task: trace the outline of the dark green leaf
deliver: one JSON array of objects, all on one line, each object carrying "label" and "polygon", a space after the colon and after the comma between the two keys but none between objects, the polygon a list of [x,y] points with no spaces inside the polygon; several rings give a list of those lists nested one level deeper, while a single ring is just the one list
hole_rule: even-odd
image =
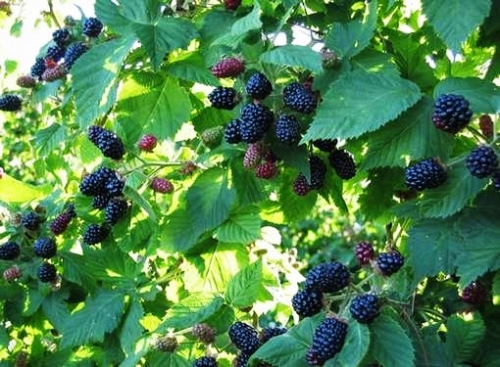
[{"label": "dark green leaf", "polygon": [[331,364],[332,366],[345,367],[358,366],[361,362],[368,351],[370,344],[370,330],[366,325],[356,322],[352,322],[349,326],[346,338],[344,345],[339,353],[331,363],[327,363],[327,367]]},{"label": "dark green leaf", "polygon": [[144,315],[144,310],[141,304],[138,299],[132,298],[124,317],[124,321],[121,328],[120,333],[120,343],[122,348],[126,354],[133,354],[137,340],[142,336],[143,330],[140,321]]},{"label": "dark green leaf", "polygon": [[322,69],[322,66],[320,54],[308,47],[295,45],[288,45],[284,46],[279,46],[271,50],[264,53],[260,56],[260,61],[264,63],[268,63],[281,66],[286,66],[301,67],[316,73],[320,73]]},{"label": "dark green leaf", "polygon": [[465,319],[458,317],[460,316],[453,315],[448,319],[446,325],[447,329],[446,346],[450,355],[454,356],[455,362],[463,362],[469,360],[473,360],[478,353],[478,349],[482,344],[486,329],[485,325],[479,313],[472,313]]}]

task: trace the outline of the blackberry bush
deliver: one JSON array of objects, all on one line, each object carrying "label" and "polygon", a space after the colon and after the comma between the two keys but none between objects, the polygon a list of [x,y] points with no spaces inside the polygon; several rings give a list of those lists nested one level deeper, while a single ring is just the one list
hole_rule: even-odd
[{"label": "blackberry bush", "polygon": [[307,275],[306,282],[306,289],[313,289],[321,292],[332,293],[344,289],[349,284],[350,278],[350,273],[345,265],[336,261],[326,263],[321,263],[310,270]]},{"label": "blackberry bush", "polygon": [[12,94],[5,94],[0,97],[0,110],[5,111],[12,112],[19,111],[21,108],[22,104],[22,100],[18,95]]},{"label": "blackberry bush", "polygon": [[292,298],[292,306],[294,310],[300,318],[304,318],[309,316],[313,316],[321,311],[323,307],[323,296],[322,292],[315,289],[305,288],[307,289],[299,290]]},{"label": "blackberry bush", "polygon": [[0,246],[0,259],[3,260],[13,260],[17,258],[20,254],[20,247],[16,242],[12,241],[8,241]]},{"label": "blackberry bush", "polygon": [[238,321],[231,325],[228,331],[229,336],[232,342],[236,347],[236,348],[245,353],[251,355],[258,349],[260,345],[260,341],[258,336],[258,332],[252,326],[242,322]]},{"label": "blackberry bush", "polygon": [[301,84],[297,82],[292,82],[286,86],[283,90],[283,101],[284,105],[295,111],[306,114],[310,114],[315,110],[316,106],[316,100],[313,94],[309,91]]},{"label": "blackberry bush", "polygon": [[266,161],[266,162],[261,163],[255,167],[255,174],[257,178],[268,179],[270,179],[277,175],[277,167],[275,163],[275,162]]},{"label": "blackberry bush", "polygon": [[336,149],[329,154],[328,159],[331,166],[339,177],[344,180],[348,180],[352,178],[356,175],[356,165],[353,156],[347,151],[343,149]]},{"label": "blackberry bush", "polygon": [[379,315],[380,311],[380,303],[379,299],[376,295],[372,294],[363,294],[357,296],[353,298],[349,307],[349,311],[354,319],[361,323],[365,323],[366,324],[371,322]]},{"label": "blackberry bush", "polygon": [[56,267],[52,264],[45,262],[44,261],[39,267],[37,272],[38,278],[42,283],[53,282],[57,277],[57,271]]},{"label": "blackberry bush", "polygon": [[212,74],[218,78],[233,78],[238,76],[243,73],[245,69],[245,65],[242,59],[234,57],[231,57],[223,59],[213,66],[211,70]]},{"label": "blackberry bush", "polygon": [[33,249],[36,256],[48,259],[54,257],[57,251],[56,241],[52,238],[42,237],[38,239],[34,242]]},{"label": "blackberry bush", "polygon": [[466,159],[466,166],[472,175],[478,178],[485,178],[489,176],[494,172],[498,165],[498,158],[493,148],[489,146],[483,145],[473,149]]},{"label": "blackberry bush", "polygon": [[204,356],[204,357],[199,358],[194,361],[192,366],[195,367],[217,367],[218,365],[217,360],[213,357],[208,356]]},{"label": "blackberry bush", "polygon": [[234,88],[218,86],[208,95],[208,98],[214,108],[220,109],[231,110],[239,103],[240,99],[238,92]]},{"label": "blackberry bush", "polygon": [[86,36],[94,38],[99,36],[103,28],[103,26],[102,22],[98,19],[93,17],[88,17],[90,18],[85,19],[83,23],[83,32]]},{"label": "blackberry bush", "polygon": [[434,125],[441,130],[452,134],[456,134],[466,126],[472,118],[473,112],[469,107],[469,103],[463,96],[454,94],[441,94],[435,102],[432,118]]},{"label": "blackberry bush", "polygon": [[408,189],[418,191],[437,187],[443,184],[447,179],[447,170],[434,158],[427,158],[406,168],[405,175],[405,183]]},{"label": "blackberry bush", "polygon": [[298,143],[301,137],[301,129],[300,124],[296,117],[292,115],[281,115],[276,122],[275,133],[278,140],[286,144],[294,145]]},{"label": "blackberry bush", "polygon": [[307,350],[306,359],[310,366],[321,366],[328,360],[334,357],[338,353],[340,352],[344,345],[346,336],[347,335],[348,325],[344,322],[332,317],[329,317],[324,320],[321,323],[315,330],[311,347]]},{"label": "blackberry bush", "polygon": [[376,259],[376,265],[381,273],[386,276],[389,276],[399,271],[399,270],[404,264],[404,257],[396,250],[390,250],[392,251],[380,253]]},{"label": "blackberry bush", "polygon": [[262,100],[269,96],[273,90],[271,82],[269,80],[263,73],[257,72],[252,75],[247,82],[245,87],[247,95],[253,98],[258,100]]}]

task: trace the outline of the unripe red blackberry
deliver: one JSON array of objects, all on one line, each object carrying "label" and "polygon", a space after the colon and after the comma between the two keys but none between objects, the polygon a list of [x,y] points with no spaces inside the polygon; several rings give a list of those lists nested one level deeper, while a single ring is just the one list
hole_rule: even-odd
[{"label": "unripe red blackberry", "polygon": [[180,173],[184,175],[192,175],[197,168],[196,164],[194,162],[190,161],[185,161],[179,170]]},{"label": "unripe red blackberry", "polygon": [[157,139],[154,135],[150,134],[146,134],[144,135],[143,135],[138,143],[138,148],[143,151],[150,152],[152,152],[157,145]]},{"label": "unripe red blackberry", "polygon": [[211,69],[212,74],[218,78],[235,77],[239,76],[244,71],[245,67],[243,60],[233,57],[225,58],[220,61],[215,65]]},{"label": "unripe red blackberry", "polygon": [[304,174],[300,173],[293,183],[292,188],[295,194],[299,196],[305,196],[310,190],[309,184]]},{"label": "unripe red blackberry", "polygon": [[261,161],[263,157],[264,151],[264,150],[263,146],[261,142],[256,142],[258,143],[252,143],[248,144],[247,149],[245,152],[243,160],[243,166],[247,169],[252,169],[256,167]]},{"label": "unripe red blackberry", "polygon": [[215,340],[216,330],[207,324],[205,323],[198,323],[193,326],[192,331],[193,336],[194,336],[200,341],[205,344],[210,344],[214,342]]},{"label": "unripe red blackberry", "polygon": [[494,125],[492,119],[489,115],[484,114],[479,117],[479,126],[481,131],[486,137],[490,139],[493,137],[494,129]]},{"label": "unripe red blackberry", "polygon": [[5,270],[4,269],[3,275],[4,279],[8,282],[10,282],[20,278],[22,276],[22,272],[20,268],[16,265],[13,265]]},{"label": "unripe red blackberry", "polygon": [[178,346],[178,342],[175,336],[172,336],[168,335],[159,338],[156,340],[155,345],[156,349],[163,352],[171,352],[175,351]]},{"label": "unripe red blackberry", "polygon": [[67,71],[63,64],[62,65],[58,64],[51,68],[46,68],[41,77],[43,81],[50,82],[57,80],[62,79],[67,75]]},{"label": "unripe red blackberry", "polygon": [[241,5],[242,1],[243,0],[224,0],[224,5],[226,10],[235,10]]},{"label": "unripe red blackberry", "polygon": [[266,161],[265,162],[258,164],[255,168],[255,174],[257,178],[268,179],[270,179],[274,177],[277,173],[277,167],[275,163],[276,162]]},{"label": "unripe red blackberry", "polygon": [[372,244],[368,242],[364,241],[362,241],[356,245],[355,251],[355,255],[357,260],[360,265],[365,265],[369,264],[372,259],[374,258],[375,254],[375,252]]},{"label": "unripe red blackberry", "polygon": [[150,186],[153,190],[154,191],[160,193],[164,193],[169,194],[173,192],[174,188],[172,184],[169,180],[162,178],[156,177],[152,179]]},{"label": "unripe red blackberry", "polygon": [[479,305],[485,302],[487,294],[486,289],[480,282],[474,281],[467,285],[462,291],[461,298],[463,301],[472,305]]},{"label": "unripe red blackberry", "polygon": [[33,88],[37,85],[37,81],[33,76],[29,75],[25,75],[18,77],[16,81],[17,85],[24,88]]}]

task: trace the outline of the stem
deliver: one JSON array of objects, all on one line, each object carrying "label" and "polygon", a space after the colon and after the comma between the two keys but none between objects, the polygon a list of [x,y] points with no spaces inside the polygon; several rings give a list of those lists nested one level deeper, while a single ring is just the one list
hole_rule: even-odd
[{"label": "stem", "polygon": [[55,14],[53,6],[53,1],[51,0],[47,0],[47,1],[49,8],[49,15],[51,19],[52,19],[58,28],[62,28]]},{"label": "stem", "polygon": [[421,349],[424,362],[424,366],[431,367],[424,343],[419,330],[413,321],[408,314],[405,308],[401,307],[400,308],[402,313],[404,317],[407,321],[410,327],[414,333],[418,342],[419,346]]}]

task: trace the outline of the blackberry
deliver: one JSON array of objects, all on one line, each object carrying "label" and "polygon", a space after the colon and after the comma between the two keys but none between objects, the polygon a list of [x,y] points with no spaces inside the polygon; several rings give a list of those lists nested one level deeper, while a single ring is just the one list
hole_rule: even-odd
[{"label": "blackberry", "polygon": [[251,103],[245,106],[241,111],[239,129],[241,140],[247,143],[254,143],[262,139],[265,133],[269,128],[273,121],[273,114],[269,108],[261,104]]},{"label": "blackberry", "polygon": [[260,346],[260,342],[257,332],[251,325],[238,321],[231,325],[228,331],[229,336],[232,342],[236,347],[236,348],[245,353],[250,355],[254,353]]},{"label": "blackberry", "polygon": [[405,185],[411,190],[421,191],[425,189],[434,188],[443,184],[447,179],[447,173],[444,167],[434,158],[428,158],[406,168],[405,175]]},{"label": "blackberry", "polygon": [[108,178],[105,182],[105,191],[108,196],[121,196],[125,183],[123,180],[118,177],[115,172],[115,174],[114,175]]},{"label": "blackberry", "polygon": [[127,201],[121,198],[112,198],[108,203],[105,209],[105,219],[106,223],[110,225],[114,225],[125,215],[128,208],[128,204]]},{"label": "blackberry", "polygon": [[105,209],[112,197],[106,194],[101,194],[103,195],[97,195],[92,198],[92,202],[91,204],[93,208],[101,210]]},{"label": "blackberry", "polygon": [[199,358],[194,361],[192,366],[195,367],[216,367],[219,365],[214,357],[206,356],[200,358]]},{"label": "blackberry", "polygon": [[325,164],[319,156],[315,155],[311,155],[309,158],[310,173],[310,177],[309,188],[314,190],[321,189],[323,186],[324,181],[327,169]]},{"label": "blackberry", "polygon": [[0,97],[0,110],[4,111],[13,112],[20,110],[22,105],[22,100],[18,95],[12,94],[5,94]]},{"label": "blackberry", "polygon": [[300,131],[301,129],[300,124],[296,117],[292,115],[281,115],[276,122],[276,126],[275,131],[276,137],[282,142],[286,144],[292,145],[297,144],[301,137]]},{"label": "blackberry", "polygon": [[22,277],[22,272],[20,268],[16,265],[12,265],[12,266],[4,270],[3,275],[3,277],[7,282],[11,282]]},{"label": "blackberry", "polygon": [[67,72],[64,66],[62,65],[57,65],[51,68],[47,68],[42,75],[42,80],[48,82],[50,82],[64,78],[67,74]]},{"label": "blackberry", "polygon": [[245,87],[247,95],[255,99],[262,100],[266,98],[266,97],[270,95],[273,89],[271,83],[268,79],[263,73],[257,72],[252,75],[247,82]]},{"label": "blackberry", "polygon": [[72,44],[67,47],[64,57],[64,65],[67,70],[70,70],[78,58],[80,58],[88,49],[89,48],[82,43],[78,42]]},{"label": "blackberry", "polygon": [[307,362],[312,366],[322,366],[328,360],[334,357],[341,350],[344,345],[348,329],[348,325],[346,323],[335,318],[327,318],[321,322],[315,330],[313,336],[312,345],[308,350],[306,356]]},{"label": "blackberry", "polygon": [[321,292],[317,290],[313,289],[306,289],[298,291],[292,298],[292,306],[294,310],[298,315],[301,319],[306,317],[315,315],[321,311],[323,307],[323,296]]},{"label": "blackberry", "polygon": [[211,71],[214,76],[218,78],[235,77],[239,76],[244,71],[245,67],[244,62],[238,58],[232,57],[230,58],[225,58],[220,61],[212,67]]},{"label": "blackberry", "polygon": [[146,134],[144,135],[143,135],[138,143],[138,146],[140,150],[148,152],[152,152],[157,145],[157,139],[154,135],[150,134]]},{"label": "blackberry", "polygon": [[173,192],[174,188],[172,184],[169,180],[161,178],[155,177],[151,182],[150,186],[153,190],[154,191],[160,193],[166,193],[168,194]]},{"label": "blackberry", "polygon": [[57,277],[57,272],[56,267],[52,264],[44,262],[39,267],[37,272],[38,278],[41,282],[45,283],[54,281]]},{"label": "blackberry", "polygon": [[8,241],[0,246],[0,259],[3,260],[13,260],[17,258],[20,254],[20,247],[17,243],[12,241]]},{"label": "blackberry", "polygon": [[241,120],[239,119],[233,119],[230,123],[226,125],[224,132],[224,137],[227,143],[232,144],[236,144],[240,142],[241,142],[240,126]]},{"label": "blackberry", "polygon": [[491,178],[492,185],[493,185],[495,189],[500,191],[500,169],[497,169],[492,173]]},{"label": "blackberry", "polygon": [[102,22],[98,19],[93,17],[86,18],[83,24],[83,32],[86,36],[94,38],[99,36],[103,28],[103,26]]},{"label": "blackberry", "polygon": [[355,252],[356,258],[359,264],[361,265],[365,265],[369,264],[372,259],[374,258],[375,252],[373,247],[371,243],[363,241],[356,245]]},{"label": "blackberry", "polygon": [[208,95],[208,98],[214,108],[220,109],[231,110],[239,103],[240,98],[237,91],[233,88],[218,86]]},{"label": "blackberry", "polygon": [[215,148],[221,144],[223,135],[222,131],[220,127],[213,127],[215,128],[210,128],[205,130],[202,132],[200,137],[203,144],[207,147],[211,149]]},{"label": "blackberry", "polygon": [[350,305],[349,310],[353,318],[359,322],[365,324],[370,323],[379,315],[380,311],[380,304],[379,299],[376,295],[372,294],[363,294],[361,295],[355,296]]},{"label": "blackberry", "polygon": [[233,362],[233,367],[246,367],[248,366],[248,362],[251,356],[252,355],[245,354],[247,353],[240,352],[236,357]]},{"label": "blackberry", "polygon": [[404,257],[396,250],[390,250],[392,251],[381,253],[379,254],[376,260],[377,267],[384,276],[389,276],[399,271],[399,270],[404,264]]},{"label": "blackberry", "polygon": [[114,133],[97,125],[91,125],[88,130],[88,137],[91,142],[99,148],[104,156],[112,159],[117,160],[121,159],[125,153],[125,148],[121,139]]},{"label": "blackberry", "polygon": [[277,167],[275,163],[275,162],[266,161],[262,163],[261,163],[255,167],[255,174],[257,178],[268,179],[270,179],[274,177],[277,173]]},{"label": "blackberry", "polygon": [[242,1],[243,0],[224,0],[224,5],[226,10],[235,10],[241,5]]},{"label": "blackberry", "polygon": [[157,339],[155,343],[155,347],[159,350],[163,352],[172,352],[176,350],[178,346],[178,342],[175,336],[171,336],[167,335]]},{"label": "blackberry", "polygon": [[336,292],[343,289],[349,284],[350,276],[348,269],[345,265],[336,261],[326,263],[322,263],[314,267],[308,272],[306,280],[306,289],[313,289],[321,292],[330,293]]},{"label": "blackberry", "polygon": [[348,180],[352,178],[356,175],[356,165],[353,156],[347,151],[343,149],[338,149],[331,152],[328,157],[329,162],[331,166],[339,177],[344,180]]},{"label": "blackberry", "polygon": [[481,131],[486,137],[490,139],[493,137],[494,129],[494,125],[492,119],[489,115],[485,114],[484,114],[479,117],[479,126]]},{"label": "blackberry", "polygon": [[66,50],[64,46],[60,46],[56,44],[56,45],[49,46],[46,52],[45,57],[45,58],[49,58],[53,60],[55,62],[57,62],[62,59],[65,55]]},{"label": "blackberry", "polygon": [[456,134],[468,124],[472,117],[473,113],[469,107],[469,103],[462,95],[448,94],[441,94],[435,102],[432,118],[435,127],[441,130],[452,134]]},{"label": "blackberry", "polygon": [[495,152],[490,146],[483,145],[473,149],[466,159],[466,166],[472,175],[478,178],[485,178],[491,175],[494,171],[498,165],[498,158]]},{"label": "blackberry", "polygon": [[97,244],[102,242],[108,235],[110,231],[109,227],[105,225],[93,224],[89,224],[86,228],[83,235],[83,240],[85,244],[92,245]]},{"label": "blackberry", "polygon": [[59,235],[66,231],[67,228],[73,217],[74,217],[72,213],[68,211],[59,214],[49,225],[49,227],[51,231],[54,235]]},{"label": "blackberry", "polygon": [[309,184],[304,174],[300,173],[293,183],[292,188],[295,194],[299,196],[305,196],[310,190]]},{"label": "blackberry", "polygon": [[249,169],[257,167],[261,161],[263,157],[264,152],[263,149],[263,145],[259,142],[255,143],[248,144],[247,149],[245,152],[243,160],[243,166],[247,169]]},{"label": "blackberry", "polygon": [[56,254],[57,250],[56,243],[53,238],[42,237],[38,239],[34,242],[33,249],[36,256],[48,259],[48,258],[52,258]]},{"label": "blackberry", "polygon": [[207,324],[203,323],[198,323],[193,326],[192,330],[192,334],[200,341],[205,344],[210,344],[214,342],[215,340],[216,330]]},{"label": "blackberry", "polygon": [[337,143],[337,139],[318,139],[320,140],[316,140],[312,141],[313,146],[314,146],[320,150],[326,152],[331,152],[335,150],[336,148]]},{"label": "blackberry", "polygon": [[301,84],[297,82],[292,82],[286,86],[283,90],[283,99],[284,105],[295,111],[306,114],[310,114],[315,110],[316,106],[316,101],[314,95],[309,91]]},{"label": "blackberry", "polygon": [[30,75],[39,79],[40,80],[46,68],[44,58],[40,57],[38,58],[36,58],[36,60],[34,64],[31,68],[30,71]]},{"label": "blackberry", "polygon": [[481,283],[474,281],[467,285],[462,291],[461,295],[461,299],[465,302],[472,305],[479,305],[485,302],[487,294],[485,287]]},{"label": "blackberry", "polygon": [[32,231],[36,231],[40,229],[40,226],[43,221],[43,219],[36,213],[32,211],[31,211],[21,218],[21,225],[26,229]]},{"label": "blackberry", "polygon": [[69,30],[65,28],[64,28],[56,30],[52,34],[52,39],[58,46],[63,47],[67,45],[69,41],[71,36]]},{"label": "blackberry", "polygon": [[114,176],[114,171],[108,168],[102,167],[88,175],[83,178],[79,186],[80,192],[84,195],[89,196],[108,195],[106,188],[106,183]]},{"label": "blackberry", "polygon": [[36,86],[37,82],[37,80],[33,77],[30,75],[24,75],[17,78],[16,83],[19,86],[23,88],[33,88]]},{"label": "blackberry", "polygon": [[262,344],[266,343],[266,342],[274,337],[285,334],[288,331],[286,327],[283,327],[279,326],[277,327],[269,327],[263,328],[260,334],[260,340]]}]

